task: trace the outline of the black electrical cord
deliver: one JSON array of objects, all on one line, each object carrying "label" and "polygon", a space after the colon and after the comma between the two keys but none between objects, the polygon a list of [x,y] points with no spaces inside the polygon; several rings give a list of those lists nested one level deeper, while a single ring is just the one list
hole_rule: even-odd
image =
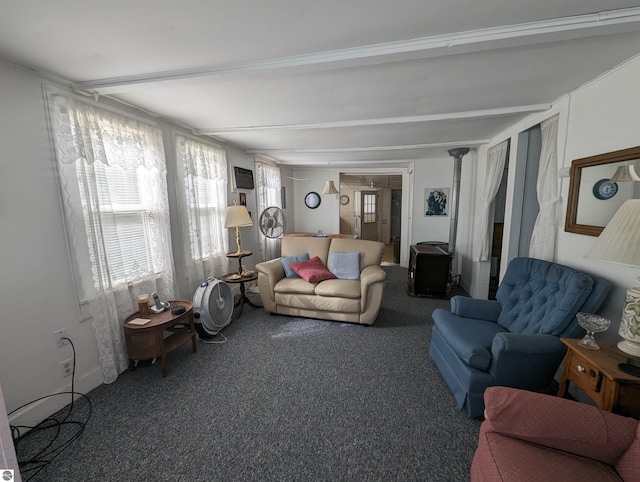
[{"label": "black electrical cord", "polygon": [[[48,398],[67,394],[71,395],[71,402],[68,406],[68,410],[61,421],[52,416],[45,419],[35,426],[11,425],[12,434],[16,451],[19,455],[19,446],[21,442],[45,430],[50,430],[54,433],[50,441],[34,455],[24,460],[17,459],[22,476],[29,474],[25,482],[33,478],[59,455],[82,434],[91,415],[92,409],[91,402],[87,396],[75,391],[76,350],[73,342],[68,338],[63,338],[69,341],[73,351],[73,361],[71,390],[48,395],[33,400],[15,409],[8,414],[9,416],[19,410],[34,403]],[[76,395],[86,399],[88,406],[88,412],[84,421],[69,420],[74,408],[74,399]],[[63,439],[63,430],[67,426],[74,430],[67,439]],[[25,435],[21,436],[21,428],[30,430]]]}]

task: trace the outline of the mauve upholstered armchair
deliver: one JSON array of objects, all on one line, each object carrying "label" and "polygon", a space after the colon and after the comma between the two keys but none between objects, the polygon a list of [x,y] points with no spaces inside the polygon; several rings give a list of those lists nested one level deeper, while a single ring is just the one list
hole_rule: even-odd
[{"label": "mauve upholstered armchair", "polygon": [[603,411],[593,406],[557,397],[506,387],[489,387],[485,392],[485,420],[481,426],[478,444],[471,467],[471,482],[515,481],[522,482],[560,481],[564,482],[579,481],[617,481],[640,482],[640,425],[638,421]]}]

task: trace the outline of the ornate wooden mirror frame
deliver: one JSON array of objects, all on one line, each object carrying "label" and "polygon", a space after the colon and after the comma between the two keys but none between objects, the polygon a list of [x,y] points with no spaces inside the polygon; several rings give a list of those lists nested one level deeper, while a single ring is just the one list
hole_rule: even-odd
[{"label": "ornate wooden mirror frame", "polygon": [[[599,183],[612,177],[618,166],[613,164],[625,165],[628,161],[640,160],[640,146],[573,160],[570,169],[570,179],[565,226],[565,231],[585,235],[598,236],[602,231],[617,209],[625,200],[636,197],[633,193],[639,191],[634,182],[615,184],[616,191],[609,195],[611,199],[605,199],[596,195],[595,191]],[[610,203],[609,214],[605,208],[604,215],[600,213],[600,221],[596,215],[590,216],[589,203],[592,207],[596,203]],[[605,168],[591,169],[586,176],[586,168],[593,168],[605,165]],[[601,178],[594,184],[592,179]],[[619,188],[623,184],[627,185]],[[620,195],[617,199],[616,194]]]}]

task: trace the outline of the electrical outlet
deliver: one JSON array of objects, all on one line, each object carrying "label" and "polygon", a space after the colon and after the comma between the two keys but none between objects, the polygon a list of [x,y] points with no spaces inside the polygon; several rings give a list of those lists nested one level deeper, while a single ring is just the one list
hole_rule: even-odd
[{"label": "electrical outlet", "polygon": [[71,376],[73,372],[73,362],[72,358],[70,358],[61,362],[60,363],[62,376],[63,378]]},{"label": "electrical outlet", "polygon": [[64,338],[67,338],[67,332],[65,328],[54,331],[54,336],[56,340],[56,347],[61,348],[69,344],[69,340]]}]

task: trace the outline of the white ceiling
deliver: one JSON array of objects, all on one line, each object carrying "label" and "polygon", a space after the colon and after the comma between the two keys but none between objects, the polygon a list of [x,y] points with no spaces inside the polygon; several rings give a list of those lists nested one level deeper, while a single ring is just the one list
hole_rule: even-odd
[{"label": "white ceiling", "polygon": [[523,117],[547,108],[559,97],[640,52],[640,1],[622,0],[411,0],[195,0],[169,1],[3,0],[0,4],[0,56],[68,82],[78,91],[111,96],[253,153],[259,153],[290,165],[332,164],[366,167],[378,162],[442,157],[450,147],[477,147]]}]

